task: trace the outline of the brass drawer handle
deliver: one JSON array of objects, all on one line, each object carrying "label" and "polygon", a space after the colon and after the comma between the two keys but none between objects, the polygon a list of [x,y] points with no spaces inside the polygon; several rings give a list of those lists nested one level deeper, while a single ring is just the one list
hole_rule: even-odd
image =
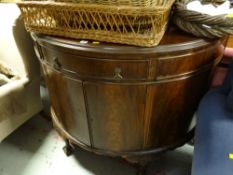
[{"label": "brass drawer handle", "polygon": [[116,67],[114,71],[115,73],[114,80],[117,80],[118,81],[123,79],[123,75],[122,77],[121,72],[122,71],[121,68],[117,67]]},{"label": "brass drawer handle", "polygon": [[61,69],[61,65],[58,59],[58,57],[53,57],[53,67],[56,69]]}]

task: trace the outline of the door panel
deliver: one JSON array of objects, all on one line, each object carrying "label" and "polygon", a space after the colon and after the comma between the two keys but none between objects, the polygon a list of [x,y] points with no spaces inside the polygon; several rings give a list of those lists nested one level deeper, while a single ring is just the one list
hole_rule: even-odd
[{"label": "door panel", "polygon": [[78,140],[83,143],[90,146],[91,145],[90,140],[88,128],[88,124],[85,105],[84,97],[83,93],[82,82],[78,80],[73,79],[66,77],[58,71],[56,71],[51,68],[47,66],[43,66],[44,75],[51,99],[52,105],[56,114],[56,116],[66,131]]},{"label": "door panel", "polygon": [[86,93],[88,110],[93,139],[93,143],[94,147],[102,149],[118,151],[134,150],[138,150],[142,148],[143,144],[144,136],[144,118],[143,120],[145,104],[146,86],[144,85],[131,85],[109,84],[94,83],[90,82],[85,82],[84,85]]}]

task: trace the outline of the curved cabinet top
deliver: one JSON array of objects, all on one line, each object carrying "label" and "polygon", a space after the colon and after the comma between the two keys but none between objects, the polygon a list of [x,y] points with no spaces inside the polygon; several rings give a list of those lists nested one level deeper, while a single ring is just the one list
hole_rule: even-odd
[{"label": "curved cabinet top", "polygon": [[92,57],[106,59],[104,58],[111,59],[111,58],[118,59],[129,59],[129,57],[133,59],[137,59],[154,58],[166,55],[170,53],[175,54],[175,53],[180,54],[183,52],[187,53],[187,50],[193,51],[210,47],[214,47],[220,40],[207,40],[200,38],[195,37],[191,35],[185,33],[174,27],[170,27],[165,34],[163,38],[158,46],[149,48],[133,46],[116,44],[106,43],[101,42],[97,44],[93,44],[89,39],[87,44],[80,42],[81,40],[68,39],[50,36],[40,34],[32,33],[33,39],[37,41],[41,45],[52,48],[58,48],[68,53],[77,54],[81,56]]}]

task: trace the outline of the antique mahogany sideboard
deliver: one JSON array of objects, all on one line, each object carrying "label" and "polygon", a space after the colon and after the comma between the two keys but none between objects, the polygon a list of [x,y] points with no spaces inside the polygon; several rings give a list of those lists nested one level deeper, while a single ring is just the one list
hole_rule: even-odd
[{"label": "antique mahogany sideboard", "polygon": [[214,66],[221,59],[223,50],[223,40],[218,40],[206,41],[202,39],[191,36],[171,27],[164,36],[159,46],[150,48],[145,48],[133,46],[92,42],[84,43],[77,40],[67,39],[32,33],[36,48],[37,55],[40,60],[43,70],[44,76],[49,92],[52,104],[52,113],[54,125],[62,136],[66,138],[71,144],[77,145],[89,151],[104,155],[125,157],[136,156],[140,156],[163,151],[174,148],[183,144],[190,138],[189,126],[200,99],[207,90],[210,76]]}]

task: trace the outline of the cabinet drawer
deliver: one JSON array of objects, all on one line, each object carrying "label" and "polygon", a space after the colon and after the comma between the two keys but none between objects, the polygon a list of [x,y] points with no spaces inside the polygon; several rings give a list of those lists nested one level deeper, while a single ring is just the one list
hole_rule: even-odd
[{"label": "cabinet drawer", "polygon": [[211,66],[214,64],[213,60],[220,61],[220,60],[222,56],[222,51],[220,46],[213,46],[211,47],[202,49],[191,52],[185,53],[178,55],[173,55],[157,58],[153,60],[151,66],[154,69],[151,69],[150,74],[151,79],[154,79],[159,80],[171,78],[188,75],[195,73],[199,72],[198,71],[206,69],[206,66]]},{"label": "cabinet drawer", "polygon": [[145,60],[135,60],[127,59],[129,60],[111,59],[103,59],[84,57],[75,55],[68,53],[61,52],[47,48],[42,48],[43,55],[46,62],[52,66],[58,65],[61,70],[65,72],[73,73],[85,78],[103,79],[116,80],[146,80],[148,75],[148,66],[149,61]]}]

